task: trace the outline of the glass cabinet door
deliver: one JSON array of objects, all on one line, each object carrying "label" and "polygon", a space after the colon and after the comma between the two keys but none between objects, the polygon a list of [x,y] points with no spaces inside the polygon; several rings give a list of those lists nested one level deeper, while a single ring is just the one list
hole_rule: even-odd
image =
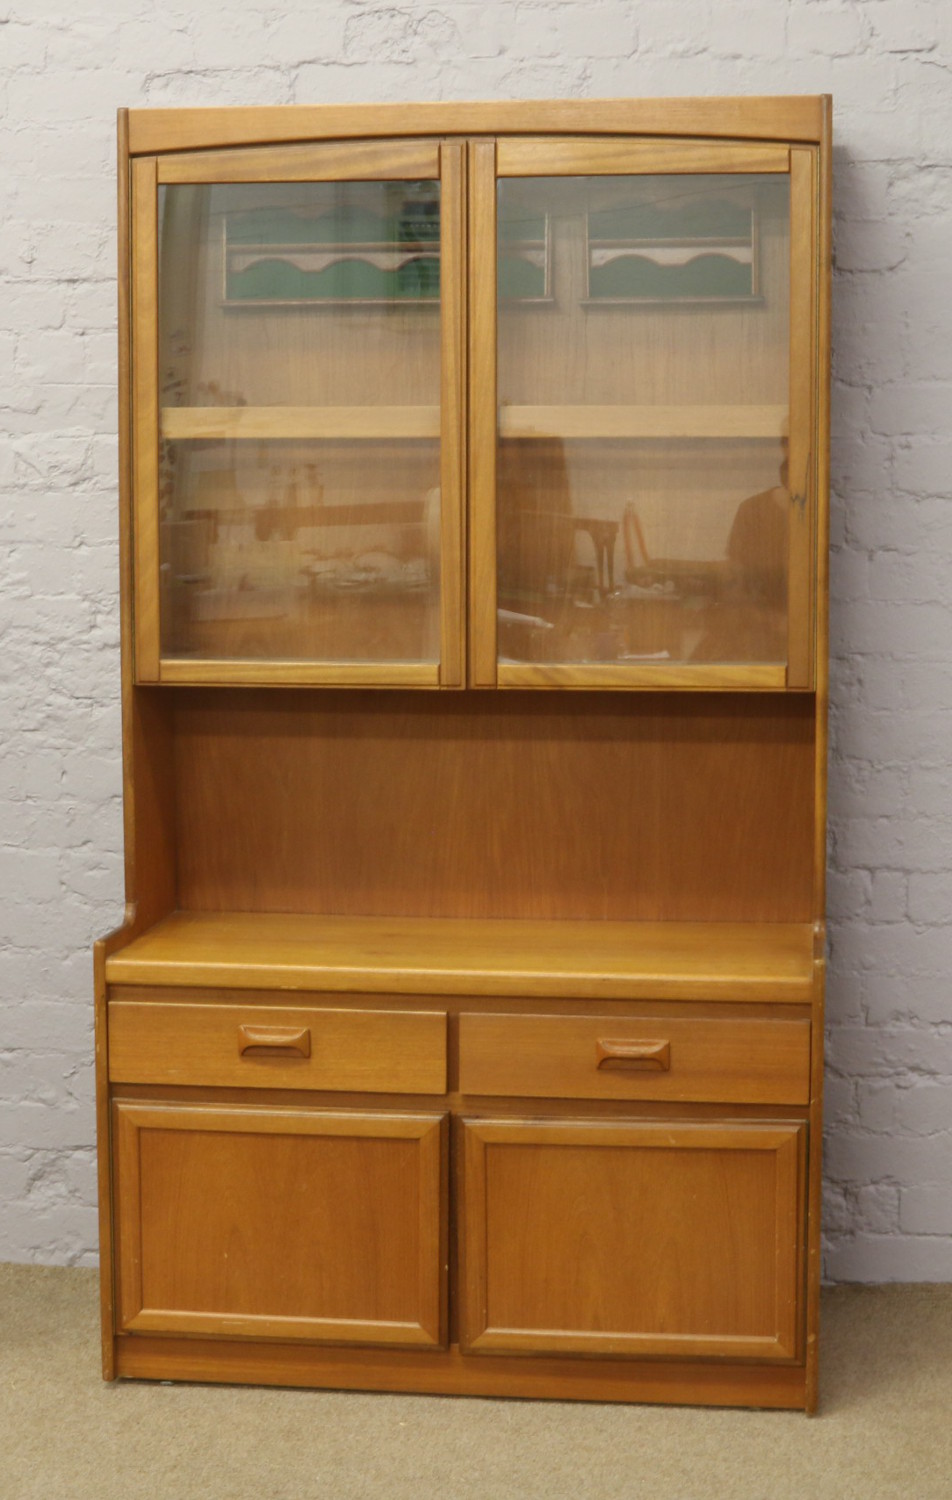
[{"label": "glass cabinet door", "polygon": [[473,147],[473,448],[475,681],[510,686],[810,687],[813,679],[813,504],[810,478],[814,301],[813,158],[811,150],[767,145],[512,140]]},{"label": "glass cabinet door", "polygon": [[424,141],[212,152],[137,161],[134,168],[135,465],[137,674],[140,681],[311,682],[458,685],[461,681],[460,572],[461,146]]}]

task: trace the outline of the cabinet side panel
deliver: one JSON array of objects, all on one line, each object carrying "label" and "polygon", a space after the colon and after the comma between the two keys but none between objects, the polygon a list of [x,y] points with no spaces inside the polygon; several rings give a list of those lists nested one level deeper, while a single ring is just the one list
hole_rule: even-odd
[{"label": "cabinet side panel", "polygon": [[127,119],[124,111],[119,120],[118,230],[118,452],[122,719],[123,727],[123,791],[126,921],[137,932],[162,918],[175,904],[171,699],[154,690],[135,687],[135,625],[136,609],[135,512],[140,496],[135,469],[134,330],[133,324],[132,185],[126,139]]},{"label": "cabinet side panel", "polygon": [[823,130],[818,160],[817,309],[817,487],[816,510],[817,554],[816,682],[814,876],[814,908],[817,921],[817,953],[813,1018],[813,1078],[811,1110],[807,1252],[806,1351],[806,1409],[813,1413],[817,1408],[820,1299],[821,1253],[823,1054],[825,1000],[825,928],[826,880],[829,638],[829,506],[831,281],[832,277],[832,101],[828,95],[823,100]]},{"label": "cabinet side panel", "polygon": [[810,1126],[807,1163],[807,1216],[805,1250],[806,1299],[805,1304],[806,1403],[808,1412],[815,1412],[818,1400],[820,1293],[822,1270],[822,1239],[823,1086],[824,1052],[825,961],[819,957],[814,968],[815,984],[811,1046],[811,1087]]},{"label": "cabinet side panel", "polygon": [[818,234],[817,238],[818,278],[817,310],[818,318],[817,344],[818,348],[817,409],[816,520],[817,548],[816,688],[815,913],[818,919],[824,917],[826,904],[827,763],[828,749],[830,485],[831,297],[832,261],[832,102],[827,96],[824,138],[819,155]]},{"label": "cabinet side panel", "polygon": [[102,1354],[104,1379],[114,1378],[113,1190],[111,1136],[108,1100],[108,1038],[104,969],[106,958],[169,912],[175,903],[174,792],[170,700],[135,686],[134,636],[135,628],[134,500],[136,494],[133,425],[133,351],[132,181],[128,143],[128,111],[120,110],[117,119],[118,361],[118,524],[120,565],[121,679],[125,912],[122,926],[95,944],[94,959]]}]

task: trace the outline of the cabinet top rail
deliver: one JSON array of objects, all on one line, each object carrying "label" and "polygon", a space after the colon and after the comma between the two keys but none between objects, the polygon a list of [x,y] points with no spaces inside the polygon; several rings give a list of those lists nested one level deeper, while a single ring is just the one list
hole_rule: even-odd
[{"label": "cabinet top rail", "polygon": [[816,143],[824,137],[830,111],[829,95],[796,95],[775,97],[681,98],[453,103],[391,104],[133,109],[119,112],[128,122],[128,147],[131,155],[299,141],[444,134],[552,134],[681,136]]}]

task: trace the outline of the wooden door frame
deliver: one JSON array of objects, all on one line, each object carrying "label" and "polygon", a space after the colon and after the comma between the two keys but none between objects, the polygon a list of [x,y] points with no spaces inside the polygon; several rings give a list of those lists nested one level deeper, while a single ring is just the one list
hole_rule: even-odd
[{"label": "wooden door frame", "polygon": [[[816,206],[817,148],[784,144],[701,141],[499,137],[470,143],[470,466],[470,683],[476,687],[607,689],[759,690],[812,689],[815,681],[818,420],[816,372],[819,244]],[[790,488],[787,581],[788,615],[787,663],[670,663],[662,666],[609,663],[499,663],[497,647],[497,447],[501,418],[497,395],[496,192],[500,179],[542,176],[746,173],[787,175],[790,182],[790,285],[789,418]],[[598,421],[618,426],[618,414],[606,407]]]},{"label": "wooden door frame", "polygon": [[[461,142],[411,139],[332,142],[137,157],[131,160],[132,384],[135,679],[138,683],[275,685],[284,684],[409,687],[463,686],[464,596],[465,334],[465,157]],[[162,656],[160,611],[159,456],[160,431],[158,189],[166,185],[269,182],[396,181],[439,180],[441,200],[440,405],[431,429],[440,439],[440,657],[438,662],[355,662],[187,659]],[[237,410],[230,415],[246,436],[256,431],[252,413]],[[400,407],[385,408],[387,425],[401,431]],[[362,410],[357,408],[350,425],[359,437]],[[347,410],[335,408],[339,421],[348,421]]]}]

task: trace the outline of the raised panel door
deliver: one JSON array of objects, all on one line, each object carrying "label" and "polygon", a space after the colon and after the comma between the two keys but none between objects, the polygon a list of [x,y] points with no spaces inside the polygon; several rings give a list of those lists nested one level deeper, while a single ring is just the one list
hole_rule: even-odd
[{"label": "raised panel door", "polygon": [[113,1112],[118,1237],[117,1280],[119,1329],[128,1331],[429,1347],[443,1343],[445,1287],[444,1255],[444,1118],[438,1115],[184,1106],[115,1102]]},{"label": "raised panel door", "polygon": [[805,1127],[800,1124],[731,1124],[557,1120],[468,1120],[464,1127],[462,1346],[472,1351],[791,1360],[799,1353],[802,1298],[800,1253]]}]

